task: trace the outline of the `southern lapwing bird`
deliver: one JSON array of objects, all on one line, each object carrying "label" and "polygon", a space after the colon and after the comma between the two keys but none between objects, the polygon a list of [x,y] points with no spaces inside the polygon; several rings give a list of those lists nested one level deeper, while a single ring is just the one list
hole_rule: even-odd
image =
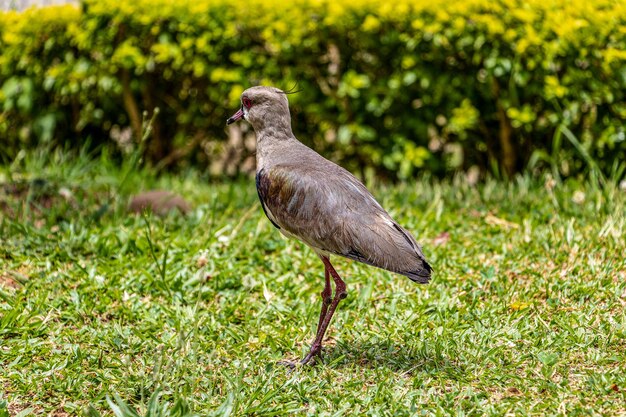
[{"label": "southern lapwing bird", "polygon": [[[426,283],[430,280],[432,268],[425,259],[420,246],[412,235],[392,219],[361,182],[348,171],[323,157],[297,140],[292,131],[287,94],[278,88],[258,86],[245,90],[241,97],[241,107],[226,123],[231,124],[242,118],[249,122],[255,130],[257,143],[256,162],[256,186],[263,210],[273,225],[286,236],[298,239],[313,249],[323,262],[325,269],[325,287],[321,293],[322,305],[316,336],[308,354],[300,363],[305,365],[321,353],[323,337],[339,302],[347,296],[346,285],[330,262],[331,255],[338,255],[404,275],[418,283]],[[332,297],[330,277],[335,281],[335,293]]]}]

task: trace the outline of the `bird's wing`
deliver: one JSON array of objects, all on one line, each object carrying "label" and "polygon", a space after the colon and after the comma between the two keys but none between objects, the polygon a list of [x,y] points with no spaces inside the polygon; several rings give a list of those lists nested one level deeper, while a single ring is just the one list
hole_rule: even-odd
[{"label": "bird's wing", "polygon": [[257,189],[264,211],[271,222],[285,234],[294,236],[318,251],[339,255],[405,275],[417,282],[429,282],[431,269],[426,261],[420,247],[411,234],[396,223],[367,190],[352,174],[337,165],[310,166],[306,164],[280,164],[259,170],[256,177]]}]

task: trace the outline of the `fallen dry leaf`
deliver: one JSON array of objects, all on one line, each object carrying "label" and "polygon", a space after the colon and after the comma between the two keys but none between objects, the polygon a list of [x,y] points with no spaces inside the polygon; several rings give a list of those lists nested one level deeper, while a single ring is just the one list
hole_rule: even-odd
[{"label": "fallen dry leaf", "polygon": [[0,287],[16,288],[19,286],[18,282],[11,277],[3,274],[4,275],[0,275]]},{"label": "fallen dry leaf", "polygon": [[519,229],[520,225],[516,223],[511,222],[501,218],[497,217],[490,213],[489,213],[484,217],[485,221],[487,224],[501,227],[508,229]]},{"label": "fallen dry leaf", "polygon": [[510,306],[511,310],[516,311],[520,311],[525,309],[529,307],[529,305],[528,303],[516,301],[516,302],[511,303]]},{"label": "fallen dry leaf", "polygon": [[450,239],[450,234],[447,232],[443,232],[433,239],[433,245],[437,246],[441,246],[446,244]]}]

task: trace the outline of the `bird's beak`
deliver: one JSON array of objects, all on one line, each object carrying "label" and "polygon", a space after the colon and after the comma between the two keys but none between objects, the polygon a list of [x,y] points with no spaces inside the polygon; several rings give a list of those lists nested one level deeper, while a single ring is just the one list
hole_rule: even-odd
[{"label": "bird's beak", "polygon": [[243,108],[240,108],[235,114],[228,119],[227,120],[227,125],[229,125],[244,117]]}]

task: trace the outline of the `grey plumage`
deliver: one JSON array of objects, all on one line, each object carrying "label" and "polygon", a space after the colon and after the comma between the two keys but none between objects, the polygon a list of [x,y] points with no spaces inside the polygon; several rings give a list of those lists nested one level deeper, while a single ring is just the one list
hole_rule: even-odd
[{"label": "grey plumage", "polygon": [[[257,189],[264,211],[274,226],[287,236],[297,238],[312,248],[325,262],[327,287],[329,287],[328,274],[332,275],[336,282],[341,281],[329,261],[330,255],[338,255],[404,275],[416,282],[428,283],[432,269],[426,260],[419,245],[411,234],[395,222],[360,181],[345,169],[324,158],[297,140],[292,132],[287,96],[281,90],[270,87],[253,87],[242,93],[242,109],[229,119],[229,124],[243,117],[253,125],[257,138]],[[324,306],[320,324],[325,316]],[[304,361],[310,360],[311,352]]]},{"label": "grey plumage", "polygon": [[298,238],[320,254],[339,255],[405,275],[417,282],[428,283],[431,268],[426,261],[420,247],[410,233],[397,224],[358,180],[347,171],[316,154],[302,151],[300,164],[279,163],[261,168],[257,174],[259,195],[267,216],[285,235]]}]

